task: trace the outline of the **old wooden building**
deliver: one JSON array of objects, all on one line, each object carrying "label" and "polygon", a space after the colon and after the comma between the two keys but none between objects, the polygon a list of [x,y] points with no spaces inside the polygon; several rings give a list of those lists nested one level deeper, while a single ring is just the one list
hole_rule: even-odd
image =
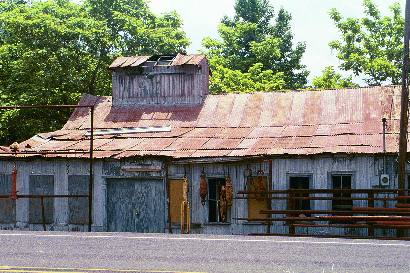
[{"label": "old wooden building", "polygon": [[[318,91],[298,91],[240,94],[208,95],[209,68],[205,55],[180,55],[174,56],[157,56],[123,57],[116,59],[110,67],[113,81],[113,97],[83,96],[79,105],[94,105],[94,142],[92,229],[96,231],[163,232],[180,231],[181,216],[188,217],[192,233],[243,234],[267,232],[287,233],[289,226],[282,222],[247,221],[265,217],[260,211],[269,209],[334,210],[355,204],[362,201],[304,200],[291,204],[285,200],[254,198],[241,198],[240,191],[303,189],[366,189],[380,187],[381,176],[385,187],[397,188],[396,162],[398,146],[400,88],[392,86]],[[34,195],[69,195],[88,194],[89,156],[91,114],[88,108],[77,108],[61,130],[48,133],[41,133],[19,144],[18,155],[4,155],[0,163],[0,194],[10,194],[12,166],[17,168],[17,189],[19,194]],[[47,229],[80,231],[88,229],[88,202],[86,198],[49,198],[45,200],[43,217],[39,199],[0,200],[0,228],[41,230],[44,215]],[[359,229],[330,227],[315,229],[296,228],[303,232],[328,234],[365,233]],[[221,189],[229,188],[227,181],[232,181],[233,200],[231,205],[221,201]],[[189,215],[183,214],[184,186],[189,189],[186,198],[190,205]],[[386,132],[384,135],[382,118],[386,118]]]}]

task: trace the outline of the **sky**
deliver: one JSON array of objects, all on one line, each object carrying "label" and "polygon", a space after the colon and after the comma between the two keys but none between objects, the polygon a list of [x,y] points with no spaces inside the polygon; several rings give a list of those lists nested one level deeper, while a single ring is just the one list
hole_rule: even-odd
[{"label": "sky", "polygon": [[[273,7],[277,10],[282,6],[293,15],[292,24],[296,42],[305,42],[307,47],[303,62],[311,72],[309,79],[320,74],[324,67],[331,65],[337,67],[339,63],[335,55],[328,46],[329,42],[338,38],[338,32],[329,16],[329,11],[332,7],[338,9],[344,17],[360,17],[363,13],[362,0],[270,0]],[[201,42],[204,37],[208,37],[218,38],[218,34],[217,29],[221,19],[225,15],[232,16],[234,13],[234,6],[235,0],[150,0],[150,6],[153,12],[159,14],[175,10],[181,17],[184,23],[184,29],[191,43],[188,49],[188,53],[195,53],[201,49]],[[383,15],[390,14],[389,6],[396,2],[400,2],[404,8],[405,0],[373,0],[379,7]]]}]

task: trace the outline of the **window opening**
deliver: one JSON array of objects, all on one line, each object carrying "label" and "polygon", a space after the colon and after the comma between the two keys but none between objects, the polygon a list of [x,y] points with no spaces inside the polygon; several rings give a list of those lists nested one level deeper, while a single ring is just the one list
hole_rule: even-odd
[{"label": "window opening", "polygon": [[[291,210],[311,210],[311,207],[310,200],[298,199],[305,197],[309,197],[309,193],[307,192],[296,192],[291,194],[291,196],[296,197],[296,199],[290,199],[288,203],[288,209]],[[290,189],[301,190],[307,190],[311,187],[309,186],[310,182],[310,177],[306,176],[302,176],[298,177],[294,176],[296,177],[290,177],[289,180],[289,185]],[[310,216],[310,214],[306,214],[306,216]]]},{"label": "window opening", "polygon": [[223,191],[222,191],[225,186],[225,178],[209,178],[208,181],[208,218],[209,222],[214,223],[218,223],[227,222],[227,219],[223,219],[223,214],[224,212],[226,216],[226,211],[221,211],[220,202],[220,198],[222,197]]},{"label": "window opening", "polygon": [[[332,175],[332,185],[333,189],[347,190],[351,189],[352,177],[351,175]],[[345,200],[341,199],[343,200],[332,200],[332,210],[351,210],[353,206],[353,201],[351,200]],[[333,197],[338,198],[351,198],[351,193],[339,192],[333,194]]]}]

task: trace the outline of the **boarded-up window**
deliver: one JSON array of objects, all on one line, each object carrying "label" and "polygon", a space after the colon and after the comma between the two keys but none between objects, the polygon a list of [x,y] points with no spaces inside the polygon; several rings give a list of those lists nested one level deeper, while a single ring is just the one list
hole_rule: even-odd
[{"label": "boarded-up window", "polygon": [[[16,208],[16,204],[15,200],[8,199],[4,199],[0,198],[0,223],[6,224],[13,223],[15,222],[16,214],[15,210]],[[10,195],[11,189],[11,175],[5,174],[0,174],[0,195]]]},{"label": "boarded-up window", "polygon": [[181,205],[183,201],[183,181],[182,179],[180,180],[169,180],[170,202],[170,208],[171,223],[174,224],[180,224],[181,218]]},{"label": "boarded-up window", "polygon": [[[69,198],[68,202],[69,204],[69,224],[88,224],[88,198],[80,197],[82,198]],[[88,175],[68,175],[68,191],[69,195],[88,195],[89,177]]]},{"label": "boarded-up window", "polygon": [[263,210],[268,210],[268,200],[266,194],[267,189],[268,191],[268,180],[266,176],[257,176],[253,177],[248,177],[248,191],[253,192],[253,194],[249,194],[248,205],[248,218],[255,219],[263,219],[268,218],[268,214],[261,214],[260,211]]},{"label": "boarded-up window", "polygon": [[[50,175],[31,175],[29,179],[29,191],[30,195],[37,195],[35,196],[44,195],[54,195],[54,176]],[[42,223],[42,213],[41,202],[40,198],[30,198],[29,203],[29,223],[36,224]],[[54,198],[45,198],[44,201],[45,223],[53,223],[54,215]]]}]

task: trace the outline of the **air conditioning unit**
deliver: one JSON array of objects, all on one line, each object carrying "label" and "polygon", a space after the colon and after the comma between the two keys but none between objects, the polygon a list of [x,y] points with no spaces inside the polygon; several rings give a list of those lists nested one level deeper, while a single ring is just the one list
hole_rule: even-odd
[{"label": "air conditioning unit", "polygon": [[388,174],[382,174],[380,177],[380,185],[383,186],[389,186],[390,184],[390,179]]}]

